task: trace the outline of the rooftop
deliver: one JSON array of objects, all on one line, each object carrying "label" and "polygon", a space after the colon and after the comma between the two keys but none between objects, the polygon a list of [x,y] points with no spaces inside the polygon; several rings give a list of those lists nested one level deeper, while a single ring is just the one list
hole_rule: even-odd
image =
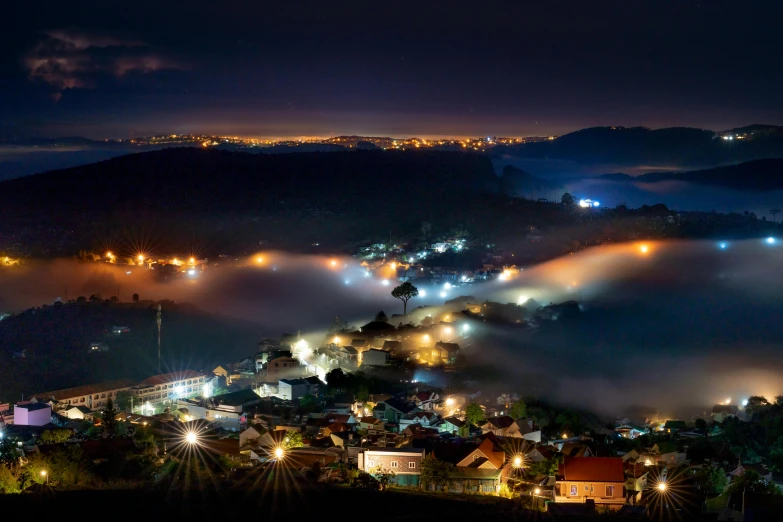
[{"label": "rooftop", "polygon": [[613,457],[572,457],[566,456],[563,463],[560,467],[560,473],[566,481],[620,482],[624,482],[625,478],[622,459]]},{"label": "rooftop", "polygon": [[166,384],[189,379],[205,377],[204,373],[191,370],[183,370],[183,371],[157,375],[148,378],[138,384],[141,386],[153,386],[161,384]]},{"label": "rooftop", "polygon": [[128,388],[134,385],[134,381],[127,379],[123,379],[95,384],[82,386],[54,391],[34,394],[34,397],[41,399],[60,401],[83,396]]},{"label": "rooftop", "polygon": [[45,409],[51,409],[50,405],[46,403],[37,402],[35,403],[18,404],[13,407],[16,409],[24,409],[28,411],[35,411]]}]

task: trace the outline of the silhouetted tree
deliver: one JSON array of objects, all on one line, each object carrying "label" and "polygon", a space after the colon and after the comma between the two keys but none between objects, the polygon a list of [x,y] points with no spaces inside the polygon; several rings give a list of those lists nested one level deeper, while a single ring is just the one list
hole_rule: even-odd
[{"label": "silhouetted tree", "polygon": [[466,420],[471,424],[478,426],[484,422],[486,417],[484,411],[479,404],[475,403],[470,403],[467,407],[465,412],[466,416]]},{"label": "silhouetted tree", "polygon": [[117,424],[116,417],[119,412],[115,408],[112,399],[108,399],[105,407],[102,413],[102,424],[104,428],[104,433],[110,436],[116,433],[117,429]]},{"label": "silhouetted tree", "polygon": [[402,301],[404,306],[404,315],[407,315],[407,302],[412,298],[419,294],[418,289],[411,283],[406,281],[403,284],[396,287],[392,290],[391,295],[396,298]]},{"label": "silhouetted tree", "polygon": [[773,222],[776,222],[776,216],[780,211],[780,209],[772,209],[768,212],[772,215],[773,219]]},{"label": "silhouetted tree", "polygon": [[134,293],[132,296],[132,300],[134,303],[138,303],[139,301],[139,295],[138,293]]},{"label": "silhouetted tree", "polygon": [[571,207],[575,206],[576,203],[574,197],[569,193],[564,193],[561,198],[561,202],[564,206]]},{"label": "silhouetted tree", "polygon": [[388,318],[384,311],[382,310],[375,315],[374,321],[381,322],[388,322]]}]

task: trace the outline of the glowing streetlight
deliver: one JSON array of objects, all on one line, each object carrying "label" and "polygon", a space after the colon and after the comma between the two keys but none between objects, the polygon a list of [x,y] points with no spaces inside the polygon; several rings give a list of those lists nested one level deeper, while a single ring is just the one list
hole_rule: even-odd
[{"label": "glowing streetlight", "polygon": [[336,267],[337,265],[337,261],[332,259],[330,263],[332,267]]},{"label": "glowing streetlight", "polygon": [[562,436],[563,439],[569,438],[568,437],[567,433],[563,433]]},{"label": "glowing streetlight", "polygon": [[667,486],[665,482],[661,482],[657,485],[657,489],[662,492],[665,492],[667,488]]},{"label": "glowing streetlight", "polygon": [[463,332],[465,332],[469,331],[470,327],[468,324],[463,324],[462,327]]},{"label": "glowing streetlight", "polygon": [[776,240],[774,237],[769,237],[765,239],[766,243],[771,245],[774,244],[775,244]]},{"label": "glowing streetlight", "polygon": [[443,331],[444,331],[444,334],[449,335],[450,335],[454,332],[453,331],[451,327],[445,327]]},{"label": "glowing streetlight", "polygon": [[198,440],[198,435],[194,432],[188,432],[186,435],[185,439],[187,443],[192,445],[197,444]]},{"label": "glowing streetlight", "polygon": [[196,263],[195,262],[195,258],[194,257],[190,257],[189,259],[189,263],[192,264]]},{"label": "glowing streetlight", "polygon": [[515,456],[513,460],[513,467],[516,468],[521,468],[523,460],[521,456]]},{"label": "glowing streetlight", "polygon": [[423,340],[426,342],[429,342],[430,340],[430,336],[428,334],[424,334],[423,336]]},{"label": "glowing streetlight", "polygon": [[537,487],[536,489],[535,487],[534,493],[535,495],[539,495],[541,493],[541,489]]},{"label": "glowing streetlight", "polygon": [[455,401],[454,400],[454,399],[450,397],[446,399],[446,405],[449,407],[453,406]]},{"label": "glowing streetlight", "polygon": [[646,459],[644,464],[646,465],[644,466],[650,466],[652,463],[650,459]]},{"label": "glowing streetlight", "polygon": [[419,293],[419,297],[426,297],[426,291],[424,290],[420,290]]},{"label": "glowing streetlight", "polygon": [[339,337],[335,336],[333,340],[333,344],[337,344],[339,345],[341,341]]},{"label": "glowing streetlight", "polygon": [[725,405],[730,405],[731,403],[731,398],[728,398],[724,401]]},{"label": "glowing streetlight", "polygon": [[41,477],[43,477],[46,481],[47,486],[48,484],[48,474],[46,470],[41,470],[40,473]]},{"label": "glowing streetlight", "polygon": [[260,257],[260,256],[256,258],[256,262],[259,264],[262,264],[263,262],[263,257]]},{"label": "glowing streetlight", "polygon": [[641,245],[639,248],[640,252],[644,254],[648,253],[649,249],[650,248],[646,245]]},{"label": "glowing streetlight", "polygon": [[742,402],[742,406],[745,407],[747,406],[749,402],[748,399],[744,399]]},{"label": "glowing streetlight", "polygon": [[277,459],[282,459],[284,455],[284,450],[282,447],[278,447],[274,450],[274,454]]}]

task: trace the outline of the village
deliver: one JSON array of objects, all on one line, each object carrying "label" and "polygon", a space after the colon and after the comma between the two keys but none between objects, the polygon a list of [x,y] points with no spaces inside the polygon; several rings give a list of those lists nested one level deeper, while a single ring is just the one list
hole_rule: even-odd
[{"label": "village", "polygon": [[[14,404],[0,405],[3,460],[20,471],[36,462],[38,472],[28,476],[26,486],[41,484],[74,487],[68,474],[57,470],[63,461],[47,458],[60,447],[80,447],[85,460],[98,467],[115,453],[146,456],[162,465],[184,446],[206,452],[222,462],[228,478],[233,470],[265,470],[280,466],[327,483],[416,489],[445,494],[467,493],[520,499],[527,508],[553,513],[610,510],[639,516],[686,501],[701,511],[711,502],[730,512],[741,510],[734,485],[751,479],[777,492],[783,481],[757,458],[746,462],[722,439],[727,426],[750,420],[752,407],[767,406],[756,398],[736,406],[729,400],[715,406],[708,418],[661,418],[656,410],[642,410],[604,425],[578,412],[521,396],[510,383],[482,384],[467,378],[464,356],[476,347],[474,333],[489,319],[525,328],[580,309],[575,301],[542,307],[528,299],[522,303],[481,303],[462,296],[437,307],[419,307],[402,316],[387,317],[382,311],[370,322],[357,328],[339,320],[314,346],[300,334],[285,334],[277,339],[263,339],[246,358],[218,365],[209,371],[187,369],[151,376],[141,381],[121,380],[35,393]],[[1,486],[8,492],[23,484],[17,480]],[[407,295],[415,295],[416,288],[406,281]]]}]

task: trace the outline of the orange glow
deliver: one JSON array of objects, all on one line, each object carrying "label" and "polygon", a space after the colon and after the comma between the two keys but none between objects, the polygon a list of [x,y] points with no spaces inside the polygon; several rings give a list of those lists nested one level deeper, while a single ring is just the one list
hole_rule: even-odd
[{"label": "orange glow", "polygon": [[333,267],[336,267],[337,265],[337,260],[334,260],[334,259],[330,261],[330,265]]},{"label": "orange glow", "polygon": [[640,244],[639,250],[642,254],[646,254],[649,252],[649,248],[648,245],[644,244],[643,244],[641,246]]}]

